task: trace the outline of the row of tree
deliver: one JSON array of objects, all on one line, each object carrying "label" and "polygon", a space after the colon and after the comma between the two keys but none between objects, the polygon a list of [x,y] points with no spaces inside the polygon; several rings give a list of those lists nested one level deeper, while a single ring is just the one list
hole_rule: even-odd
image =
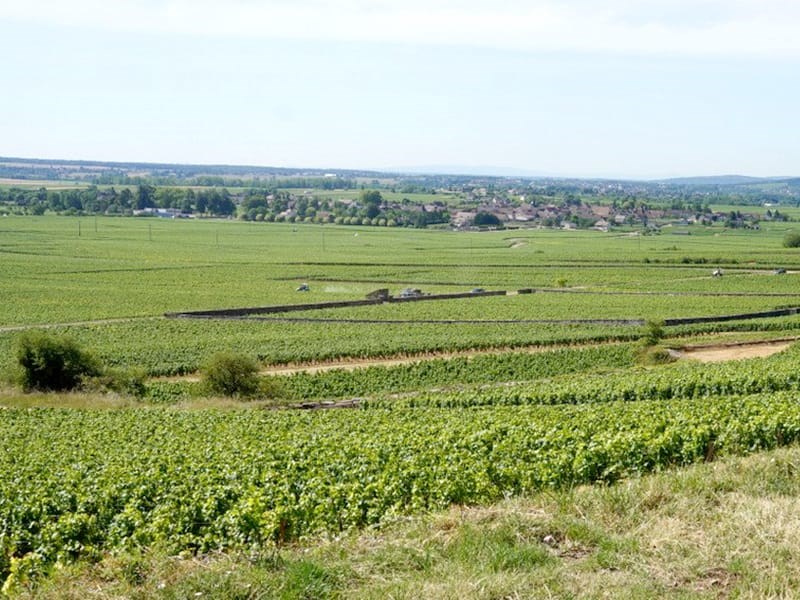
[{"label": "row of tree", "polygon": [[237,206],[228,190],[215,188],[200,190],[166,187],[157,188],[148,184],[142,184],[133,189],[126,187],[118,191],[114,188],[100,190],[95,185],[84,189],[50,190],[43,188],[37,190],[17,189],[0,189],[0,203],[21,207],[30,214],[43,214],[48,211],[64,214],[86,213],[91,214],[129,214],[147,209],[172,209],[189,214],[207,214],[219,216],[231,216],[236,214]]},{"label": "row of tree", "polygon": [[28,214],[40,215],[49,212],[61,214],[107,214],[130,215],[149,210],[168,209],[185,214],[224,216],[234,216],[238,214],[241,219],[255,221],[316,222],[357,225],[410,226],[419,228],[450,222],[450,213],[443,205],[428,210],[406,199],[398,203],[388,203],[378,190],[362,190],[358,198],[352,201],[293,194],[288,191],[263,188],[249,188],[235,197],[225,188],[196,189],[142,184],[132,187],[123,187],[118,191],[113,187],[103,189],[93,186],[82,189],[55,190],[39,189],[0,189],[0,204],[17,206]]},{"label": "row of tree", "polygon": [[450,222],[450,212],[443,206],[430,211],[409,201],[397,203],[387,203],[379,190],[362,190],[356,201],[345,201],[313,196],[296,196],[286,191],[265,194],[258,190],[249,190],[241,202],[240,218],[252,221],[265,221],[314,222],[353,225],[396,226],[411,226],[419,228]]}]

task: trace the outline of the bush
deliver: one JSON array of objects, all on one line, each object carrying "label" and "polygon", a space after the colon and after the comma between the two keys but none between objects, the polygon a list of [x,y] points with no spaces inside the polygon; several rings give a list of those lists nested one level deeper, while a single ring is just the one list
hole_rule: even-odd
[{"label": "bush", "polygon": [[640,346],[635,353],[637,363],[642,365],[651,366],[666,364],[673,362],[678,359],[667,349],[662,346]]},{"label": "bush", "polygon": [[100,374],[83,380],[83,388],[89,391],[106,392],[114,392],[118,394],[133,396],[141,398],[146,394],[146,372],[139,370],[106,369]]},{"label": "bush", "polygon": [[273,399],[287,397],[287,390],[285,389],[284,382],[286,378],[281,376],[265,376],[260,379],[258,386],[258,394],[260,398]]},{"label": "bush", "polygon": [[788,232],[784,238],[783,242],[783,246],[787,248],[796,248],[800,247],[800,233],[796,232]]},{"label": "bush", "polygon": [[663,327],[663,321],[649,320],[645,324],[643,334],[641,341],[644,346],[655,346],[661,341],[665,334]]},{"label": "bush", "polygon": [[101,375],[100,363],[90,354],[80,349],[75,342],[67,338],[57,338],[41,332],[23,334],[18,343],[17,356],[18,363],[22,370],[21,383],[25,390],[63,391],[77,388],[85,378]]},{"label": "bush", "polygon": [[204,381],[207,390],[211,393],[226,396],[252,396],[259,390],[259,382],[257,374],[259,369],[257,362],[248,357],[225,352],[214,355],[203,369]]}]

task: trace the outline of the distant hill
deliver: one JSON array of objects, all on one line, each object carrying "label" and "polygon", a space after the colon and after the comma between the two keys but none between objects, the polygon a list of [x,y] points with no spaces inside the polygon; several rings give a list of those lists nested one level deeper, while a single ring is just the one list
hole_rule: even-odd
[{"label": "distant hill", "polygon": [[[711,187],[737,187],[732,192],[774,192],[776,184],[795,193],[800,186],[800,177],[755,177],[732,174],[713,176],[678,177],[648,180],[616,177],[549,175],[533,170],[495,166],[437,165],[385,168],[381,170],[369,169],[311,168],[244,165],[161,163],[7,157],[0,156],[0,178],[15,180],[43,180],[74,181],[107,185],[136,183],[144,179],[158,185],[173,185],[190,182],[196,185],[215,185],[281,178],[330,180],[330,187],[335,186],[337,181],[376,180],[390,180],[436,188],[479,181],[485,183],[508,183],[513,181],[515,185],[531,185],[535,182],[545,186],[576,187],[585,192],[587,186],[607,186],[654,193],[673,187],[700,188],[699,192],[707,193]],[[312,181],[308,181],[308,186],[317,185]]]},{"label": "distant hill", "polygon": [[782,180],[787,178],[773,177],[754,177],[732,174],[730,175],[683,177],[658,180],[657,183],[665,183],[671,185],[687,185],[692,186],[711,185],[715,186],[724,185],[737,185],[759,183],[763,183]]},{"label": "distant hill", "polygon": [[314,168],[279,167],[245,165],[127,162],[84,160],[5,157],[0,156],[0,176],[24,179],[28,178],[47,179],[65,178],[69,179],[76,178],[83,179],[92,177],[105,172],[146,174],[157,177],[172,176],[183,178],[202,176],[241,177],[323,177],[333,174],[343,177],[364,177],[371,178],[384,177],[385,173],[369,170]]},{"label": "distant hill", "polygon": [[384,168],[385,172],[414,175],[462,175],[496,177],[510,177],[541,178],[547,176],[529,170],[509,167],[487,166],[445,165],[423,165],[419,166],[391,167]]}]

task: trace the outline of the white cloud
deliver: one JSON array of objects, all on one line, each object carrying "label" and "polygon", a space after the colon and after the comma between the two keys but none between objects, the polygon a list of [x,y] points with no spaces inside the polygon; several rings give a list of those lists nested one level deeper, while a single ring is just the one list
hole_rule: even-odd
[{"label": "white cloud", "polygon": [[483,0],[295,0],[230,0],[226,2],[207,0],[20,0],[0,3],[0,24],[17,21],[105,30],[210,36],[365,42],[381,42],[488,47],[550,52],[598,52],[638,54],[800,57],[800,3],[790,0],[608,0],[601,2],[586,0],[508,0],[502,3]]}]

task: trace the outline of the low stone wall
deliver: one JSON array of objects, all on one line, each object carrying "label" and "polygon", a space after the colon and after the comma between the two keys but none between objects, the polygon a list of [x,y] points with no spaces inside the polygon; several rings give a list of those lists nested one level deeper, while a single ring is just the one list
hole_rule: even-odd
[{"label": "low stone wall", "polygon": [[258,307],[251,307],[211,310],[199,311],[188,311],[173,313],[164,313],[167,318],[233,318],[253,315],[328,309],[333,308],[353,307],[380,304],[384,301],[379,300],[369,300],[326,302]]},{"label": "low stone wall", "polygon": [[800,311],[800,307],[794,307],[779,310],[718,316],[664,319],[664,326],[720,322],[766,318],[771,318],[785,316],[796,315]]},{"label": "low stone wall", "polygon": [[484,297],[489,296],[503,296],[507,295],[507,291],[486,291],[482,292],[467,292],[461,293],[435,294],[415,296],[403,298],[404,297],[390,297],[385,301],[389,303],[414,302],[429,300],[440,300],[466,298]]},{"label": "low stone wall", "polygon": [[[472,298],[508,295],[507,291],[467,292],[423,295],[404,298],[396,297],[347,301],[340,301],[238,308],[198,311],[189,311],[164,314],[168,318],[226,318],[231,319],[262,315],[374,305],[385,303],[399,303]],[[792,307],[778,310],[729,315],[664,319],[664,326],[670,326],[781,317],[800,314],[800,307]],[[543,320],[535,322],[586,323],[604,324],[609,323],[635,325],[643,324],[644,321],[636,319],[594,319],[582,320],[578,319],[573,321]],[[508,320],[509,323],[520,322],[531,322],[524,320]],[[515,293],[532,293],[527,289]],[[362,322],[362,320],[353,320],[353,322]]]},{"label": "low stone wall", "polygon": [[390,303],[413,302],[428,300],[442,300],[506,295],[507,291],[485,291],[483,292],[473,292],[423,295],[404,298],[396,297],[347,301],[340,301],[268,306],[262,307],[250,307],[197,311],[189,311],[165,313],[165,317],[170,318],[236,318],[264,314],[270,314],[353,307]]}]

